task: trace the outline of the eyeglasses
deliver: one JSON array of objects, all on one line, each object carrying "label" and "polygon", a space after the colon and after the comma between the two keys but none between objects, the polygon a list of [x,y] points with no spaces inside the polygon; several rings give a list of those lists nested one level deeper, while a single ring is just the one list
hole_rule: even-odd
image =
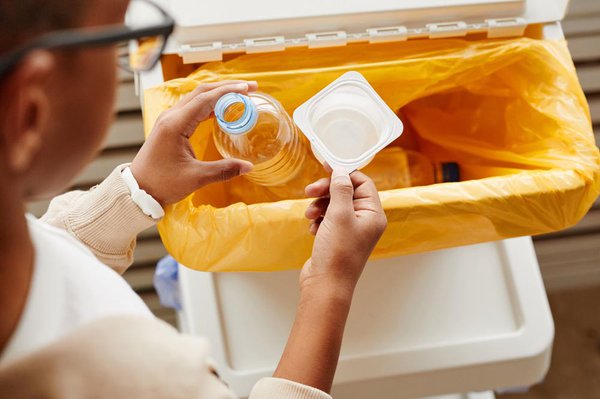
[{"label": "eyeglasses", "polygon": [[[165,47],[167,40],[174,28],[175,23],[172,17],[158,5],[149,0],[132,0],[127,11],[124,25],[109,26],[80,29],[71,29],[49,32],[5,54],[0,56],[0,78],[8,72],[28,53],[36,49],[62,49],[88,47],[98,47],[112,45],[116,45],[118,50],[118,64],[124,69],[136,72],[150,70],[156,65]],[[132,52],[132,43],[133,39],[137,41],[137,48]]]}]

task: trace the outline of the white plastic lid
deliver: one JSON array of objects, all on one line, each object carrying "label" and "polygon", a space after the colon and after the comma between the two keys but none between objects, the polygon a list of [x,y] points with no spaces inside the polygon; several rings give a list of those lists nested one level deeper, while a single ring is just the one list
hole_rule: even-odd
[{"label": "white plastic lid", "polygon": [[400,136],[403,130],[403,124],[360,73],[352,71],[344,74],[319,92],[295,110],[293,117],[296,124],[311,143],[314,155],[322,162],[327,162],[332,168],[351,172],[368,164],[375,154]]}]

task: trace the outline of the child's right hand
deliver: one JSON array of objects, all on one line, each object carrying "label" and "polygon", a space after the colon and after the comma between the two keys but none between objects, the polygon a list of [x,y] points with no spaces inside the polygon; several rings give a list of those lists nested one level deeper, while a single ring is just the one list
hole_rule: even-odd
[{"label": "child's right hand", "polygon": [[380,201],[377,190],[372,180],[361,172],[357,171],[350,175],[333,171],[331,179],[322,179],[308,186],[305,191],[309,197],[318,197],[307,209],[306,216],[311,222],[311,233],[316,235],[311,258],[304,265],[300,278],[301,290],[318,285],[320,291],[325,290],[349,299],[360,276],[368,258],[387,225],[387,220]]}]

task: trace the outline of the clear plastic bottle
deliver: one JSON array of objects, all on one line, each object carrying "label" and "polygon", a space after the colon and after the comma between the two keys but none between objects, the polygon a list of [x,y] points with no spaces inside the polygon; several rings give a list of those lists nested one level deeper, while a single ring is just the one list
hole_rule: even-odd
[{"label": "clear plastic bottle", "polygon": [[236,158],[251,161],[254,165],[254,170],[245,176],[252,182],[265,186],[277,186],[286,183],[294,178],[302,168],[306,155],[306,149],[297,129],[291,118],[276,99],[264,93],[255,92],[248,95],[229,93],[220,98],[215,107],[215,117],[213,137],[217,149],[224,158]]},{"label": "clear plastic bottle", "polygon": [[362,171],[372,178],[378,190],[382,191],[401,188],[427,185],[446,182],[456,182],[460,181],[460,173],[458,164],[454,162],[449,162],[436,164],[424,155],[418,152],[409,150],[405,150],[399,147],[388,147],[380,152],[371,163],[363,168]]},{"label": "clear plastic bottle", "polygon": [[410,178],[410,186],[420,186],[438,183],[456,182],[460,182],[460,173],[458,164],[454,162],[445,162],[437,164],[433,162],[423,154],[415,151],[406,151],[408,162],[408,166]]}]

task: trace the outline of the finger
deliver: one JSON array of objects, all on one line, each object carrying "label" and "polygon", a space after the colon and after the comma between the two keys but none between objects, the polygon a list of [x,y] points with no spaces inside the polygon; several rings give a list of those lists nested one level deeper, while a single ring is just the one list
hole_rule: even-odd
[{"label": "finger", "polygon": [[246,82],[248,85],[248,90],[249,92],[253,92],[257,90],[258,90],[258,83],[255,81],[248,81]]},{"label": "finger", "polygon": [[350,176],[345,172],[337,170],[334,170],[332,174],[329,192],[330,192],[330,203],[328,209],[328,215],[331,211],[332,217],[336,218],[342,215],[348,215],[353,214],[354,210],[353,203],[354,188]]},{"label": "finger", "polygon": [[330,178],[322,178],[308,185],[305,189],[305,193],[307,197],[323,197],[329,195]]},{"label": "finger", "polygon": [[317,234],[318,230],[323,219],[324,218],[317,218],[319,219],[315,220],[310,224],[309,229],[310,234],[315,235]]},{"label": "finger", "polygon": [[366,210],[383,213],[383,209],[376,186],[368,176],[361,172],[355,171],[350,175],[354,188],[354,204],[355,210]]},{"label": "finger", "polygon": [[313,220],[318,218],[324,216],[326,212],[329,205],[330,199],[328,198],[319,198],[312,202],[307,209],[305,213],[306,218]]},{"label": "finger", "polygon": [[312,220],[316,219],[325,215],[327,208],[331,199],[324,197],[323,198],[319,198],[313,201],[307,208],[305,212],[305,218]]},{"label": "finger", "polygon": [[333,172],[333,168],[326,162],[325,163],[324,161],[323,166],[327,173],[331,174]]},{"label": "finger", "polygon": [[205,83],[199,84],[193,91],[185,95],[173,108],[182,108],[186,104],[192,99],[197,96],[201,94],[222,86],[235,84],[239,84],[248,83],[248,91],[256,91],[258,87],[258,83],[255,81],[233,80],[225,80],[217,82]]},{"label": "finger", "polygon": [[220,86],[212,90],[201,93],[194,97],[177,112],[177,118],[182,125],[181,132],[187,137],[191,136],[199,123],[208,118],[214,109],[214,107],[219,98],[228,93],[234,92],[243,94],[247,93],[249,88],[246,82]]},{"label": "finger", "polygon": [[355,199],[366,197],[375,197],[379,198],[377,189],[372,179],[362,172],[358,171],[355,171],[349,175],[355,190],[354,195]]},{"label": "finger", "polygon": [[208,162],[202,161],[197,161],[196,164],[197,169],[196,171],[198,188],[213,182],[226,181],[236,176],[250,172],[253,167],[252,163],[243,160],[235,159],[225,159],[221,160]]}]

